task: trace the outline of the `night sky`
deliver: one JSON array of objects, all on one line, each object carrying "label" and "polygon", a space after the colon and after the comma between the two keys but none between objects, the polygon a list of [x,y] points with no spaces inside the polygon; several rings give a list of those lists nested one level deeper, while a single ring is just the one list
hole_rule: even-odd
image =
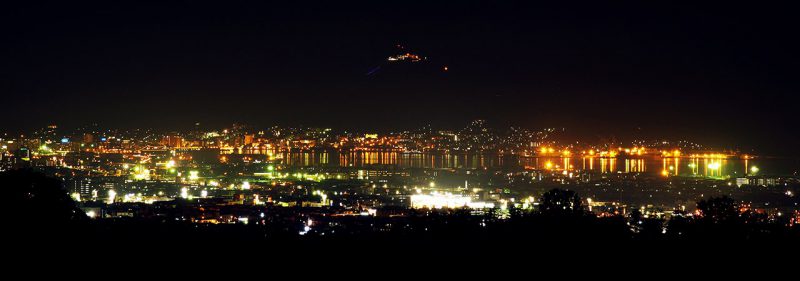
[{"label": "night sky", "polygon": [[[0,11],[2,38],[0,49],[0,89],[3,99],[0,132],[28,131],[53,123],[68,127],[91,123],[113,128],[146,127],[182,130],[197,121],[210,127],[240,122],[256,125],[298,125],[382,130],[416,128],[428,123],[455,128],[479,117],[499,126],[564,127],[593,141],[599,136],[690,138],[716,145],[753,147],[762,151],[796,153],[798,114],[798,28],[796,8],[774,4],[694,4],[674,5],[665,1],[594,1],[557,4],[532,4],[527,1],[364,1],[285,1],[249,3],[234,1],[175,1],[168,4],[119,1],[59,1],[52,3],[4,3]],[[413,64],[387,64],[386,58],[396,53],[395,44],[403,44],[430,60]]]}]

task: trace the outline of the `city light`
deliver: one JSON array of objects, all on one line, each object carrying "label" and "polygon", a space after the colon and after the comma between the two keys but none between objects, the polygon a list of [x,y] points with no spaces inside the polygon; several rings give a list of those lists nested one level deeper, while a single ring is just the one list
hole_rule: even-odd
[{"label": "city light", "polygon": [[148,169],[137,166],[134,169],[135,173],[133,175],[135,180],[150,180],[150,170]]},{"label": "city light", "polygon": [[111,204],[114,203],[117,194],[114,190],[110,190],[108,191],[107,204]]},{"label": "city light", "polygon": [[[675,149],[673,144],[620,144],[602,146],[596,144],[543,142],[541,133],[529,132],[528,139],[517,140],[479,129],[471,129],[486,140],[480,141],[467,130],[453,131],[432,131],[422,135],[407,133],[370,134],[359,136],[328,134],[331,130],[300,129],[281,138],[280,134],[252,133],[230,130],[225,133],[201,133],[199,138],[170,133],[163,137],[150,137],[159,143],[150,143],[140,140],[123,145],[111,137],[102,145],[89,141],[80,143],[83,147],[62,145],[55,141],[36,143],[37,150],[25,161],[38,161],[37,165],[84,172],[90,176],[72,176],[68,195],[76,202],[82,204],[100,204],[92,211],[99,215],[108,204],[116,205],[97,219],[152,215],[137,211],[138,203],[148,204],[179,199],[188,199],[186,208],[196,210],[176,219],[202,224],[239,223],[264,223],[278,218],[260,207],[291,208],[280,211],[307,218],[299,235],[321,235],[331,228],[319,227],[320,232],[314,233],[311,228],[328,221],[308,220],[308,214],[319,215],[315,208],[333,207],[324,211],[322,216],[389,216],[406,217],[436,210],[447,213],[464,208],[471,215],[485,215],[500,220],[513,219],[516,209],[536,214],[544,203],[532,199],[542,194],[530,192],[541,187],[562,186],[582,190],[591,189],[594,196],[619,198],[602,193],[620,191],[616,184],[629,181],[641,186],[651,184],[649,175],[668,179],[671,183],[670,191],[683,200],[698,200],[690,196],[698,191],[719,186],[777,186],[786,182],[779,178],[748,177],[756,174],[760,169],[748,162],[750,157],[734,159],[743,162],[747,175],[723,174],[731,165],[726,159],[732,153]],[[625,199],[599,202],[594,197],[585,199],[588,211],[599,216],[624,216]],[[630,189],[624,191],[634,193],[646,202],[669,206],[672,202],[653,198],[652,188]],[[644,217],[663,217],[663,211],[643,210]],[[217,210],[226,206],[237,206],[232,214],[219,215]],[[686,166],[691,168],[692,179],[679,173],[679,169]],[[76,160],[73,152],[94,152]],[[697,169],[700,162],[707,168],[702,177]],[[252,214],[262,214],[257,222],[251,218]],[[384,212],[386,205],[399,208]],[[108,192],[108,197],[97,196],[98,192]],[[205,200],[194,200],[193,192]],[[594,188],[607,185],[613,188]],[[788,190],[786,196],[795,195]]]},{"label": "city light", "polygon": [[417,194],[411,196],[411,206],[414,208],[434,208],[438,209],[445,208],[455,208],[464,207],[471,203],[471,198],[466,196],[450,194]]},{"label": "city light", "polygon": [[[715,272],[757,267],[756,262],[794,261],[789,247],[800,241],[800,144],[796,141],[799,91],[796,42],[798,11],[785,4],[751,0],[746,5],[672,1],[554,3],[491,3],[359,1],[284,1],[140,3],[145,1],[64,1],[54,6],[31,1],[8,1],[1,7],[6,29],[2,64],[4,103],[0,129],[0,189],[8,210],[4,230],[10,244],[33,256],[6,255],[45,271],[63,253],[80,264],[69,268],[72,276],[126,276],[145,268],[224,274],[241,280],[240,273],[299,276],[332,272],[376,279],[391,275],[431,276],[425,271],[488,273],[498,279],[510,271],[527,279],[546,278],[549,265],[536,261],[538,257],[565,265],[564,276],[591,271],[574,261],[586,261],[634,277],[632,260],[675,272]],[[710,264],[721,251],[736,260],[721,267]],[[772,264],[757,273],[798,271],[794,267]],[[309,269],[294,271],[265,259],[278,258]],[[752,243],[759,249],[777,249],[781,254],[749,253]],[[347,264],[334,271],[313,270],[339,261]],[[370,275],[374,262],[390,268]]]}]

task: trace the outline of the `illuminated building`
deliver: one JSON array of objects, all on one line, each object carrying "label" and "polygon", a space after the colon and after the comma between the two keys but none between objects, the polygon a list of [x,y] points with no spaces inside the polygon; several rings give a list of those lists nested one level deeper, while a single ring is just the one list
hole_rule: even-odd
[{"label": "illuminated building", "polygon": [[175,135],[168,135],[163,138],[161,142],[162,145],[173,148],[178,148],[183,147],[184,140],[182,137]]},{"label": "illuminated building", "polygon": [[471,202],[471,198],[466,196],[450,194],[441,194],[435,193],[430,195],[420,194],[416,194],[411,196],[411,204],[412,208],[434,208],[438,209],[445,208],[455,208],[466,207]]}]

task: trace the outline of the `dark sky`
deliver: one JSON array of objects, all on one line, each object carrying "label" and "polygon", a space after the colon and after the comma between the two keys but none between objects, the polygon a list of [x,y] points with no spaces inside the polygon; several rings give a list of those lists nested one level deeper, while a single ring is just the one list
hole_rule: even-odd
[{"label": "dark sky", "polygon": [[[0,131],[16,132],[55,123],[68,127],[94,122],[111,127],[147,127],[178,129],[198,121],[213,127],[242,122],[258,125],[302,125],[348,128],[414,128],[428,123],[455,128],[474,118],[484,118],[497,125],[515,125],[533,128],[548,126],[564,127],[595,140],[600,135],[690,138],[715,144],[788,151],[798,146],[796,134],[798,119],[798,38],[797,8],[775,4],[675,4],[670,1],[593,1],[556,4],[531,4],[538,1],[286,1],[247,3],[236,1],[179,1],[147,4],[139,1],[17,1],[34,3],[3,4],[1,11],[0,79],[3,103]],[[430,59],[414,65],[387,65],[386,59],[400,42]],[[372,76],[365,74],[379,65],[382,69]]]}]

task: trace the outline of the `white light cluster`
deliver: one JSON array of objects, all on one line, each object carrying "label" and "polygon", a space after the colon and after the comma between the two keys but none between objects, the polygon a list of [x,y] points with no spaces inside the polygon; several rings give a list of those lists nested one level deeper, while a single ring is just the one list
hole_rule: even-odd
[{"label": "white light cluster", "polygon": [[448,193],[433,193],[431,194],[416,194],[411,196],[411,204],[412,208],[434,208],[438,209],[445,208],[456,208],[467,207],[475,209],[491,208],[495,207],[493,203],[479,202],[472,202],[471,197],[467,196]]}]

